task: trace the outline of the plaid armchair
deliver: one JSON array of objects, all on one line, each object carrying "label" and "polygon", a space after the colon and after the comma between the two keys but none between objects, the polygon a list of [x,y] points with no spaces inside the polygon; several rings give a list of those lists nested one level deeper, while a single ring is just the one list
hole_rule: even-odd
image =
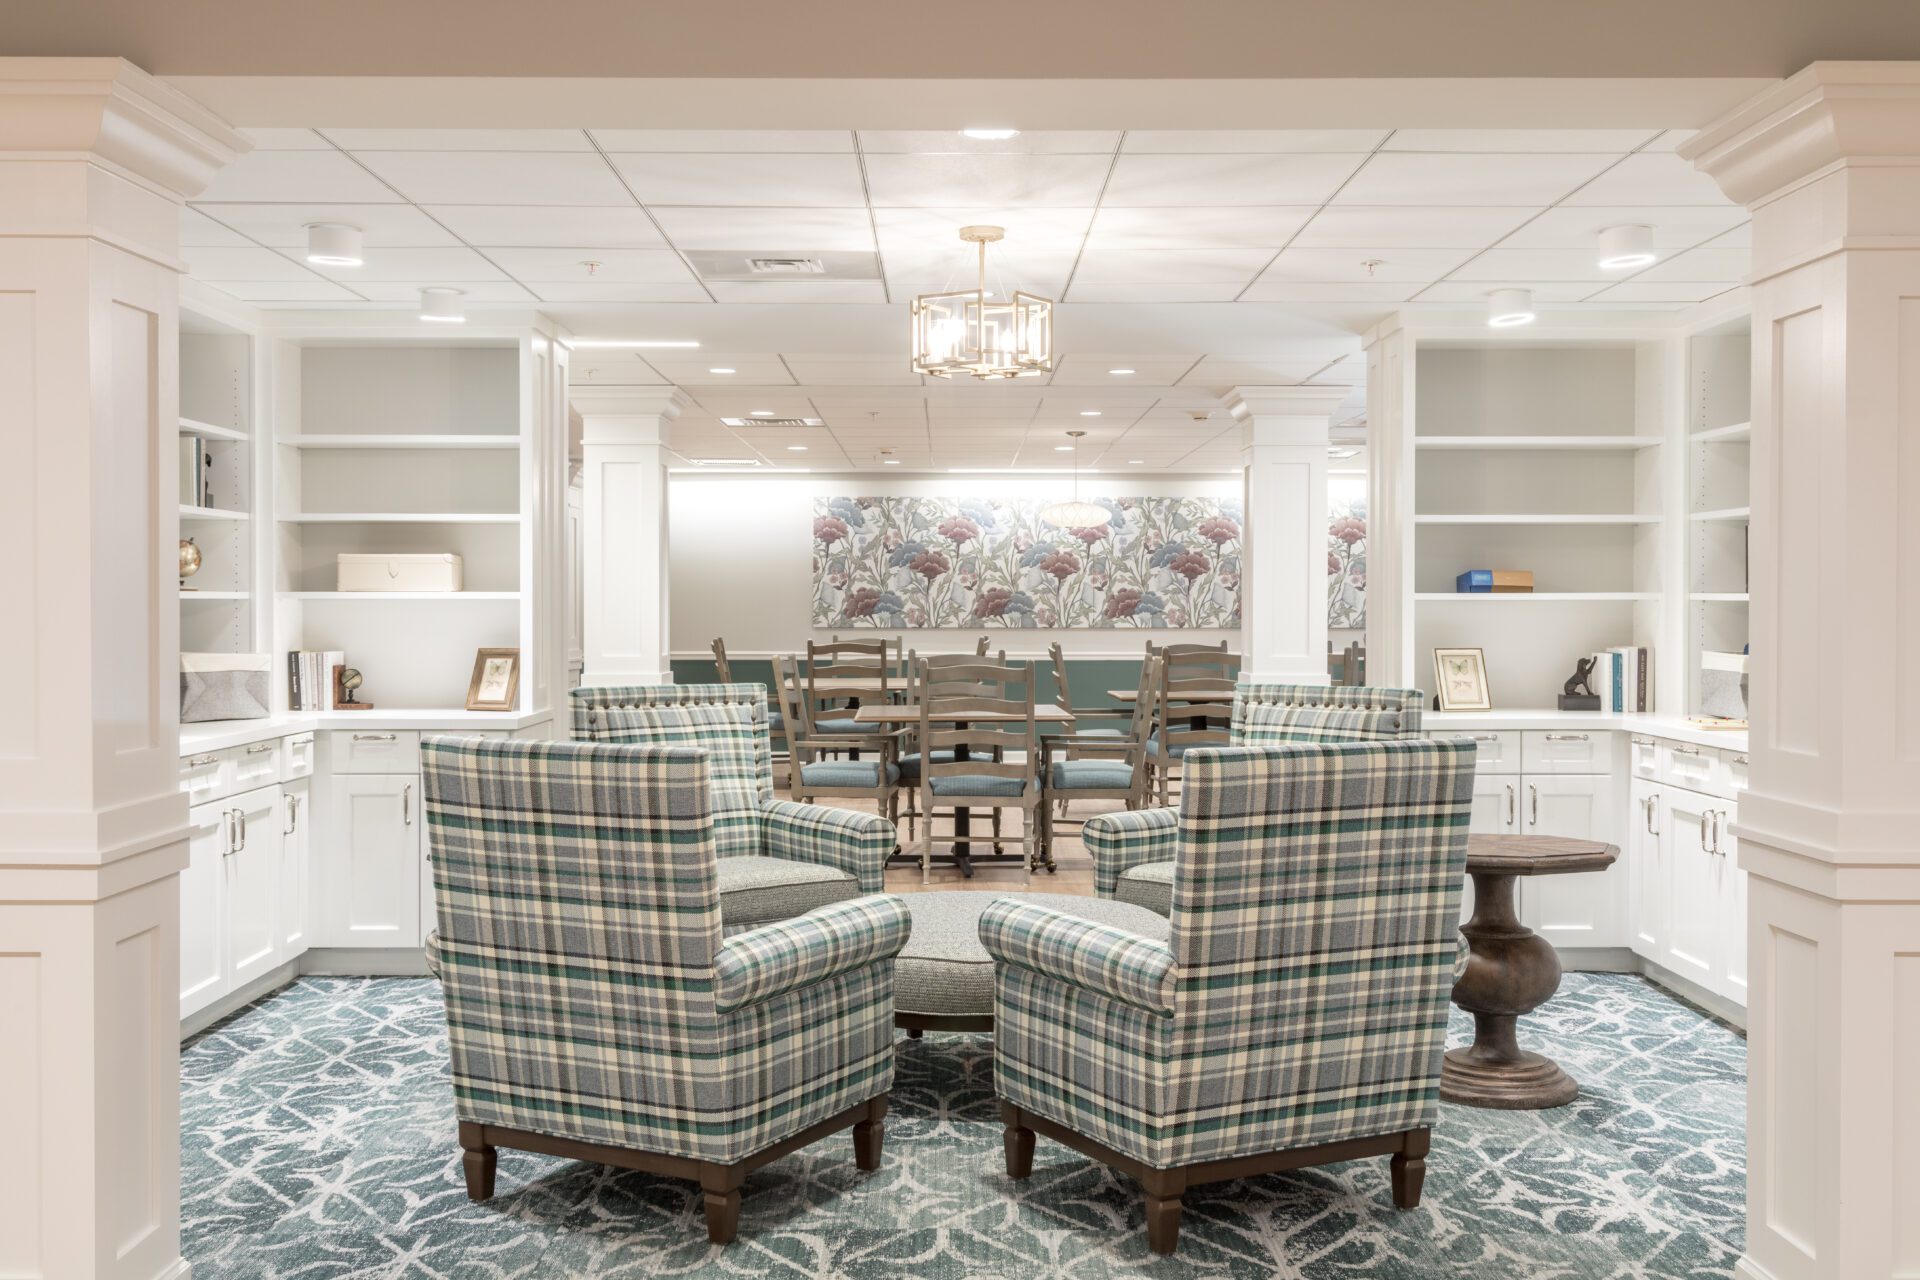
[{"label": "plaid armchair", "polygon": [[[1265,745],[1290,741],[1326,742],[1419,739],[1424,696],[1420,690],[1350,686],[1307,685],[1241,681],[1236,690],[1231,719],[1231,740],[1234,745]],[[1166,914],[1170,913],[1177,820],[1174,808],[1162,808],[1098,815],[1083,825],[1083,840],[1095,864],[1095,888],[1099,896],[1114,897]]]},{"label": "plaid armchair", "polygon": [[981,918],[980,939],[996,960],[995,1082],[1004,1115],[1009,1175],[1027,1177],[1038,1132],[1110,1164],[1145,1183],[1150,1247],[1168,1254],[1177,1240],[1182,1193],[1189,1184],[1390,1153],[1394,1200],[1402,1209],[1417,1205],[1437,1103],[1470,811],[1474,753],[1471,743],[1420,741],[1197,749],[1186,756],[1169,943],[1162,944],[1028,903],[997,900]]},{"label": "plaid armchair", "polygon": [[893,959],[910,934],[910,918],[899,898],[872,895],[722,939],[709,755],[693,748],[490,740],[432,735],[423,741],[422,773],[438,922],[435,943],[447,1013],[455,1102],[469,1196],[482,1201],[492,1195],[498,1145],[697,1180],[703,1189],[710,1240],[726,1244],[736,1233],[741,1182],[752,1168],[851,1125],[859,1168],[877,1168],[893,1067]]},{"label": "plaid armchair", "polygon": [[882,889],[885,863],[898,844],[895,826],[877,815],[775,799],[765,689],[757,683],[578,688],[571,693],[575,741],[698,745],[710,752],[722,915],[729,930],[783,918]]}]

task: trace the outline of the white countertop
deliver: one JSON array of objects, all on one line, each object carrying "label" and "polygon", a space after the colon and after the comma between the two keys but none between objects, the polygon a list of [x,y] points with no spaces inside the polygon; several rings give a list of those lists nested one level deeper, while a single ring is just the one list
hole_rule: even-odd
[{"label": "white countertop", "polygon": [[377,709],[365,712],[325,712],[293,713],[258,719],[218,721],[183,724],[180,728],[180,753],[183,757],[311,731],[351,728],[440,732],[481,729],[518,730],[553,718],[553,713],[543,710],[524,712],[473,712],[456,709]]},{"label": "white countertop", "polygon": [[1749,731],[1705,728],[1679,716],[1562,711],[1550,708],[1467,712],[1424,712],[1422,728],[1431,733],[1478,730],[1601,730],[1625,732],[1742,752],[1748,750]]}]

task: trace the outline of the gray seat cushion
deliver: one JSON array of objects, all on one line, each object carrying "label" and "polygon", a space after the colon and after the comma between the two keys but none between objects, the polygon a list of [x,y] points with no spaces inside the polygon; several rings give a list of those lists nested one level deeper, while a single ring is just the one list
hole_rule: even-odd
[{"label": "gray seat cushion", "polygon": [[768,725],[770,733],[784,733],[784,714],[777,710],[768,710]]},{"label": "gray seat cushion", "polygon": [[1074,736],[1084,738],[1090,737],[1119,739],[1126,736],[1125,731],[1115,728],[1075,728]]},{"label": "gray seat cushion", "polygon": [[716,867],[723,926],[730,932],[741,928],[790,918],[825,905],[862,896],[856,877],[838,868],[755,855],[720,858]]},{"label": "gray seat cushion", "polygon": [[895,1004],[897,1013],[943,1016],[990,1016],[993,1012],[994,962],[979,940],[979,918],[991,902],[1007,897],[1123,929],[1163,943],[1170,939],[1170,921],[1147,910],[1117,901],[1077,895],[1013,892],[937,891],[902,895],[912,917],[913,933],[896,961]]},{"label": "gray seat cushion", "polygon": [[935,796],[962,797],[1015,797],[1023,795],[1028,784],[1026,779],[988,775],[939,775],[931,779],[931,790]]},{"label": "gray seat cushion", "polygon": [[[880,763],[876,761],[822,761],[802,765],[802,785],[824,787],[857,787],[868,788],[878,786]],[[887,783],[896,783],[900,778],[900,768],[888,763],[885,767]]]},{"label": "gray seat cushion", "polygon": [[[1220,743],[1202,744],[1176,740],[1166,749],[1166,753],[1176,760],[1182,757],[1191,746],[1206,745],[1220,746],[1226,744]],[[1146,755],[1157,758],[1163,754],[1162,742],[1157,737],[1148,739],[1146,746]]]},{"label": "gray seat cushion", "polygon": [[848,734],[874,736],[886,733],[886,726],[861,724],[850,718],[837,718],[815,721],[814,728],[816,732],[822,734]]},{"label": "gray seat cushion", "polygon": [[[920,777],[922,757],[920,753],[908,753],[899,757],[898,764],[903,776],[909,778],[916,778]],[[932,753],[935,764],[951,763],[955,757],[952,750],[937,750]]]},{"label": "gray seat cushion", "polygon": [[1125,790],[1132,785],[1133,767],[1124,761],[1094,760],[1066,760],[1053,762],[1050,772],[1050,785],[1057,789],[1112,789]]},{"label": "gray seat cushion", "polygon": [[1175,863],[1171,860],[1134,866],[1122,873],[1116,888],[1116,900],[1139,906],[1165,916],[1170,916]]}]

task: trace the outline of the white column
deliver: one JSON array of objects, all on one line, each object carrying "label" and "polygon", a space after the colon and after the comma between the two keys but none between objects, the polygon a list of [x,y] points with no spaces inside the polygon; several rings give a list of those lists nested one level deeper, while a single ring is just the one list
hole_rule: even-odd
[{"label": "white column", "polygon": [[1330,416],[1348,393],[1345,386],[1237,387],[1226,399],[1227,408],[1242,425],[1244,458],[1243,671],[1254,680],[1326,684],[1327,606],[1328,455]]},{"label": "white column", "polygon": [[678,389],[603,388],[573,387],[572,402],[581,415],[584,488],[582,527],[584,686],[672,683],[669,620],[669,550],[667,473],[670,425],[689,402]]},{"label": "white column", "polygon": [[178,872],[187,864],[186,802],[179,790],[176,434],[179,205],[247,144],[190,100],[118,59],[0,59],[0,459],[0,546],[8,549],[8,609],[0,635],[0,1128],[0,1275],[67,1280],[141,1280],[186,1274],[179,1239]]},{"label": "white column", "polygon": [[1368,524],[1366,544],[1367,590],[1367,666],[1373,684],[1423,687],[1430,678],[1415,670],[1411,574],[1414,561],[1414,526],[1412,521],[1414,377],[1413,341],[1400,314],[1381,321],[1363,336],[1367,362]]},{"label": "white column", "polygon": [[1749,875],[1749,1174],[1747,1252],[1737,1271],[1749,1280],[1883,1280],[1920,1275],[1920,785],[1920,681],[1909,668],[1920,651],[1920,63],[1815,63],[1690,140],[1683,152],[1753,213],[1751,785],[1739,804],[1740,863]]}]

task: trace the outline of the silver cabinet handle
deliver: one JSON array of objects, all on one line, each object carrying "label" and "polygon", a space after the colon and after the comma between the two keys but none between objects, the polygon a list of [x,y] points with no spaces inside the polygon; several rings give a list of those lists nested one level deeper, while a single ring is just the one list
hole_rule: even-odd
[{"label": "silver cabinet handle", "polygon": [[288,795],[286,798],[288,823],[283,830],[283,834],[290,835],[295,833],[298,825],[299,797],[295,795]]},{"label": "silver cabinet handle", "polygon": [[217,763],[219,758],[217,754],[210,753],[191,757],[186,762],[189,767],[198,767]]},{"label": "silver cabinet handle", "polygon": [[236,851],[237,838],[236,811],[230,809],[223,812],[223,819],[225,826],[226,846],[222,853],[223,858],[231,857]]},{"label": "silver cabinet handle", "polygon": [[1508,782],[1505,786],[1507,801],[1507,825],[1512,826],[1516,821],[1516,793],[1514,784]]},{"label": "silver cabinet handle", "polygon": [[1671,748],[1672,752],[1676,755],[1699,756],[1701,753],[1699,748],[1685,745],[1676,745]]},{"label": "silver cabinet handle", "polygon": [[1744,754],[1733,757],[1732,763],[1739,765],[1745,765],[1749,764],[1749,757]]},{"label": "silver cabinet handle", "polygon": [[1726,855],[1721,838],[1727,811],[1717,809],[1714,813],[1713,832],[1713,851],[1716,855],[1724,858]]},{"label": "silver cabinet handle", "polygon": [[414,786],[410,783],[403,787],[402,797],[403,825],[412,826],[411,795]]},{"label": "silver cabinet handle", "polygon": [[1654,796],[1650,795],[1643,798],[1642,802],[1644,814],[1644,824],[1647,834],[1658,835],[1654,820],[1656,801]]},{"label": "silver cabinet handle", "polygon": [[1709,827],[1712,811],[1704,809],[1700,816],[1699,833],[1700,846],[1703,852],[1714,852],[1709,844]]},{"label": "silver cabinet handle", "polygon": [[352,741],[396,741],[396,734],[391,732],[383,733],[356,733],[352,734]]},{"label": "silver cabinet handle", "polygon": [[1545,734],[1545,740],[1550,742],[1563,741],[1575,741],[1584,742],[1589,740],[1589,733],[1550,733]]},{"label": "silver cabinet handle", "polygon": [[246,748],[247,754],[252,755],[264,754],[275,750],[275,744],[269,743],[260,743],[251,745]]},{"label": "silver cabinet handle", "polygon": [[1529,784],[1530,804],[1530,814],[1529,825],[1537,826],[1539,818],[1539,795],[1537,785]]},{"label": "silver cabinet handle", "polygon": [[1454,740],[1459,741],[1484,742],[1494,742],[1499,740],[1499,735],[1494,733],[1472,733],[1468,734],[1454,734]]},{"label": "silver cabinet handle", "polygon": [[1648,746],[1653,745],[1653,740],[1649,738],[1637,736],[1633,736],[1630,740],[1632,745],[1641,746]]},{"label": "silver cabinet handle", "polygon": [[240,841],[240,849],[244,850],[247,846],[249,841],[249,826],[247,816],[244,810],[237,810],[236,815],[239,821]]}]

